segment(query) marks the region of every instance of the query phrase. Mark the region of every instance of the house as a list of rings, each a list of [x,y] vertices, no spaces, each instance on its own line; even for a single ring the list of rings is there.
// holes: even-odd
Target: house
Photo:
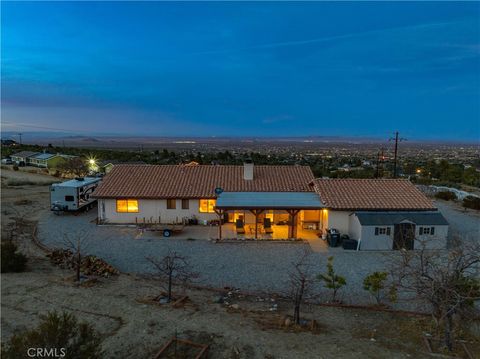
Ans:
[[[219,226],[219,238],[229,233],[257,238],[291,238],[316,239],[330,229],[335,228],[341,233],[359,241],[358,249],[367,250],[379,249],[414,248],[414,239],[432,239],[433,247],[445,247],[448,224],[429,199],[407,180],[387,179],[315,179],[309,166],[256,166],[252,163],[246,163],[242,166],[206,165],[117,165],[106,175],[94,194],[98,201],[98,213],[99,223],[123,224],[176,223],[193,220],[203,224],[223,222],[224,226]]]
[[[11,158],[14,163],[18,165],[29,165],[30,163],[30,158],[36,155],[38,155],[41,153],[37,152],[27,151],[23,151],[11,155]]]
[[[439,211],[434,207],[432,202],[415,186],[410,181],[403,179],[315,179],[312,183],[326,208],[328,208],[328,215],[324,224],[328,228],[335,228],[341,233],[346,234],[359,241],[359,249],[368,250],[385,250],[403,248],[413,249],[421,244],[414,239],[422,239],[429,248],[445,248],[448,231],[448,223]]]
[[[29,165],[44,168],[55,168],[60,164],[66,160],[66,157],[62,155],[58,154],[54,154],[43,152],[45,153],[39,153],[30,157],[28,163]]]

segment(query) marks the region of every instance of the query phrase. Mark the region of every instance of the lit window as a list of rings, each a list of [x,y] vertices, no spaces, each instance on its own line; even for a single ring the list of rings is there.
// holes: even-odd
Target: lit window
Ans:
[[[214,208],[216,204],[216,200],[212,199],[200,199],[199,202],[199,212],[204,213],[214,213]]]
[[[138,204],[138,200],[129,199],[127,200],[117,200],[116,203],[116,208],[118,213],[138,213],[139,209]]]

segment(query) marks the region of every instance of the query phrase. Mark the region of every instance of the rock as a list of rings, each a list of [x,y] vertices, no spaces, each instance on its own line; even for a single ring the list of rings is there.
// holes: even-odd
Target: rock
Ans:
[[[233,309],[238,310],[240,306],[237,304],[232,304],[230,307]]]
[[[287,317],[284,322],[285,327],[286,327],[288,328],[292,323],[291,319]]]

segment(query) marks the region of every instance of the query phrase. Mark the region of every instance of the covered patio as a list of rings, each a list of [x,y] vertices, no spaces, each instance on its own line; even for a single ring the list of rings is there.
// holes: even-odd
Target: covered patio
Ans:
[[[318,234],[323,230],[324,216],[324,206],[317,194],[312,192],[223,192],[218,196],[215,209],[221,224],[218,228],[218,239],[231,238],[260,239],[311,239],[318,238]]]

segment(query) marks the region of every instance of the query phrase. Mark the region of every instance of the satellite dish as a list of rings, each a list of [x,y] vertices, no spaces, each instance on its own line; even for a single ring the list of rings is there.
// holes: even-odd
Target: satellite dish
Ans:
[[[223,189],[219,187],[218,187],[216,188],[215,189],[215,194],[217,195],[221,195],[219,194],[223,193]]]

